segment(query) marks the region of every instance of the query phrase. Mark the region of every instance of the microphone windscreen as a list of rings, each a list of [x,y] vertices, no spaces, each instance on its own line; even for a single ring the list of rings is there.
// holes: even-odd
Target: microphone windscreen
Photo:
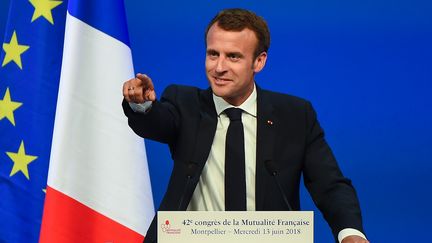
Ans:
[[[186,169],[186,175],[191,178],[195,176],[198,166],[197,163],[191,162],[189,162]]]
[[[275,176],[277,174],[277,170],[276,166],[274,162],[270,160],[267,160],[263,163],[265,163],[265,166],[267,170],[270,175]]]

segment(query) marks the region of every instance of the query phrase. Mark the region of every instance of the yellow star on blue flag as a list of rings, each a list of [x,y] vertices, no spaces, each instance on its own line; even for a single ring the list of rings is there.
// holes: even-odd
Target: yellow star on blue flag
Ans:
[[[30,178],[28,170],[28,165],[32,162],[38,157],[36,156],[28,155],[25,150],[24,141],[21,141],[20,147],[16,153],[14,152],[6,152],[6,153],[10,158],[13,162],[14,164],[11,171],[10,176],[14,175],[18,172],[22,172],[27,179],[30,180]]]
[[[17,35],[15,31],[14,31],[11,38],[9,43],[3,43],[3,50],[5,51],[5,55],[3,59],[2,66],[2,67],[12,61],[16,63],[21,70],[22,68],[21,54],[22,54],[29,49],[29,46],[25,45],[20,45],[18,42]]]
[[[12,101],[11,99],[11,95],[8,87],[2,100],[0,100],[0,120],[4,119],[2,118],[7,118],[11,123],[15,127],[14,111],[19,108],[22,104],[23,103]]]
[[[39,17],[43,17],[52,24],[54,24],[54,21],[52,15],[52,10],[56,7],[62,3],[62,1],[46,0],[30,0],[31,5],[32,4],[34,8],[34,12],[31,21],[32,22],[39,18]]]

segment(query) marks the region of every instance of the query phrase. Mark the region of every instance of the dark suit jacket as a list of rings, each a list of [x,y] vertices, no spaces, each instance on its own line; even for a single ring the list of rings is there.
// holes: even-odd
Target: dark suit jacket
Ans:
[[[324,133],[317,120],[315,112],[309,102],[296,97],[264,90],[257,88],[256,199],[256,211],[280,211],[288,209],[274,180],[266,170],[264,162],[268,159],[273,162],[279,173],[278,177],[293,209],[300,210],[299,193],[300,176],[304,175],[304,182],[315,203],[322,213],[329,224],[336,239],[339,231],[345,228],[353,228],[363,231],[360,209],[356,193],[349,180],[343,176],[331,151],[324,138]],[[193,87],[173,85],[166,89],[160,101],[154,102],[150,111],[146,114],[134,113],[129,106],[127,102],[123,101],[123,107],[130,126],[139,136],[168,144],[174,161],[174,165],[167,190],[159,208],[163,211],[186,210],[210,151],[217,124],[217,118],[211,89],[203,90]],[[156,216],[146,236],[145,242],[156,242],[157,230]],[[192,178],[188,180],[191,164],[195,167]],[[183,200],[182,206],[178,203]]]

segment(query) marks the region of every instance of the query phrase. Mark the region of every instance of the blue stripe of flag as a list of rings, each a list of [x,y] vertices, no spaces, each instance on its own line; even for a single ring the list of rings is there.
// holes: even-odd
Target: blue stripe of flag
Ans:
[[[73,16],[77,18],[91,26],[107,34],[129,46],[130,44],[127,28],[126,18],[124,9],[125,9],[123,0],[94,0],[90,1],[86,0],[70,0],[68,6],[68,12]]]

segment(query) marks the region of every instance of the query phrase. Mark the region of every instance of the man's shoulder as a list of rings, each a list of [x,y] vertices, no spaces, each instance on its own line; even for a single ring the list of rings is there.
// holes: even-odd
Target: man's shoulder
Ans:
[[[163,97],[171,97],[184,98],[189,97],[187,98],[199,97],[203,95],[207,95],[212,92],[208,89],[202,89],[198,87],[185,85],[173,84],[168,85],[163,92]]]
[[[305,122],[304,118],[308,117],[310,113],[313,109],[311,103],[307,100],[303,98],[289,94],[266,90],[262,90],[258,95],[258,106],[265,107],[264,109],[272,110],[281,119],[286,119],[286,122],[291,122],[296,121],[300,124]]]
[[[211,89],[202,89],[198,87],[192,86],[182,85],[176,84],[172,84],[167,86],[163,92],[161,100],[162,102],[167,101],[178,104],[182,106],[194,106],[198,105],[202,103],[211,103]]]
[[[195,86],[184,85],[176,84],[171,84],[166,87],[164,92],[168,92],[166,91],[173,92],[184,92],[188,93],[193,92],[201,92],[206,90]]]
[[[297,96],[290,94],[283,93],[264,89],[259,89],[258,94],[258,96],[263,96],[258,98],[260,99],[261,98],[265,100],[266,102],[270,102],[274,104],[275,105],[279,105],[279,104],[284,106],[288,105],[299,106],[304,106],[309,103],[310,103],[307,99]]]

